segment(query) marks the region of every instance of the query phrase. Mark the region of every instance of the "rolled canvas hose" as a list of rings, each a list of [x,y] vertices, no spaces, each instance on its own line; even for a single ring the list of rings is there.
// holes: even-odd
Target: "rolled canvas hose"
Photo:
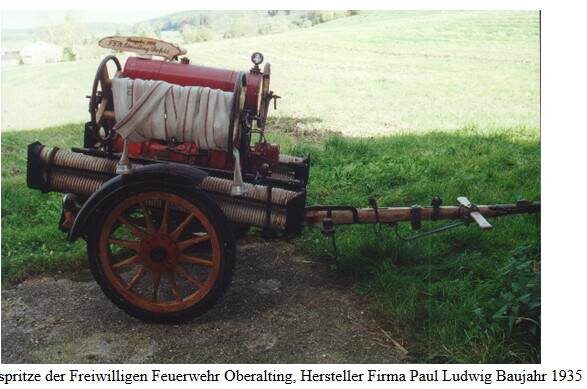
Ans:
[[[115,129],[123,138],[133,142],[155,139],[162,140],[174,139],[183,142],[194,142],[200,150],[221,150],[228,151],[230,119],[233,113],[232,109],[234,94],[217,89],[195,86],[181,86],[157,80],[150,80],[132,79],[124,77],[115,77],[112,81],[112,88],[116,121]]]

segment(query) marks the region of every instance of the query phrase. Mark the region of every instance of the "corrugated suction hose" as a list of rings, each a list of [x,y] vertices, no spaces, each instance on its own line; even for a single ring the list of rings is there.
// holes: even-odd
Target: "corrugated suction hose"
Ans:
[[[79,195],[88,196],[93,193],[111,177],[115,175],[117,161],[53,148],[42,147],[40,151],[40,157],[48,167],[47,182],[48,189],[63,193],[74,193]],[[202,181],[199,187],[213,197],[226,216],[231,222],[262,227],[267,226],[267,209],[268,191],[266,186],[246,183],[247,192],[243,197],[235,198],[228,197],[233,181],[216,177],[208,176]],[[286,206],[288,202],[298,195],[297,192],[285,190],[280,188],[271,189],[271,206],[269,220],[269,228],[285,229],[287,220],[284,210],[279,208]]]

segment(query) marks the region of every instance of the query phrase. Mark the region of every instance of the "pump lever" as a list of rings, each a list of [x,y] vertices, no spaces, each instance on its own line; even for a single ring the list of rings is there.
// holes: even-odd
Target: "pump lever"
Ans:
[[[477,207],[473,204],[465,197],[458,197],[457,200],[461,206],[469,210],[469,215],[478,225],[482,229],[491,229],[492,226],[479,211]]]

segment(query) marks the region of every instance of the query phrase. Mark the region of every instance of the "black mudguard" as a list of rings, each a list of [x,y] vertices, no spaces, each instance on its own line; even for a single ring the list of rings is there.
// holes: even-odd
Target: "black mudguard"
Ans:
[[[107,203],[109,198],[133,186],[140,186],[149,183],[157,183],[172,187],[190,187],[196,191],[200,190],[197,187],[207,175],[207,173],[199,169],[186,165],[174,163],[161,163],[137,167],[133,169],[132,173],[128,174],[119,175],[109,180],[88,198],[77,215],[73,225],[70,230],[68,236],[68,241],[73,242],[81,236],[85,236],[88,223],[93,219],[95,215],[103,211],[102,206]]]

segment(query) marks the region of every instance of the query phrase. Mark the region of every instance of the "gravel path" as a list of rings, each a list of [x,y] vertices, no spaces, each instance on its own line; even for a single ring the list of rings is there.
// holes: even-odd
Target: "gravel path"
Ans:
[[[65,278],[35,278],[2,291],[2,363],[397,363],[405,359],[405,352],[379,328],[375,319],[365,308],[368,302],[354,294],[348,286],[326,275],[323,264],[312,262],[295,251],[292,245],[281,241],[261,241],[253,237],[248,237],[239,244],[237,260],[233,281],[227,293],[207,314],[188,323],[174,326],[146,324],[126,315],[107,300],[87,270]]]

